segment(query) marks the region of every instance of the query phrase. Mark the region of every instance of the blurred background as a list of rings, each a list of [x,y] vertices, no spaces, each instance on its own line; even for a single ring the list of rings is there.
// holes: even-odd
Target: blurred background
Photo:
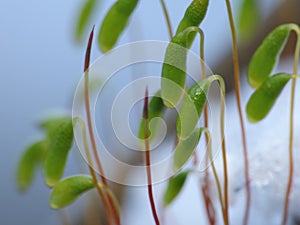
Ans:
[[[71,112],[73,95],[77,84],[82,75],[84,55],[88,31],[86,31],[82,42],[75,42],[75,28],[80,10],[84,2],[79,0],[53,1],[21,0],[0,1],[0,72],[1,76],[0,89],[0,119],[1,123],[0,134],[0,185],[0,224],[7,225],[30,224],[60,224],[59,215],[48,206],[49,189],[45,185],[40,173],[32,186],[26,194],[19,193],[16,187],[15,176],[17,163],[23,151],[33,140],[37,140],[41,135],[36,125],[40,119],[52,112]],[[231,38],[226,11],[225,1],[211,1],[206,18],[201,26],[206,35],[206,62],[214,71],[225,74],[229,91],[232,89],[231,72]],[[138,8],[134,13],[126,30],[117,45],[140,40],[168,40],[167,28],[159,1],[140,1]],[[249,52],[253,51],[263,37],[261,33],[267,33],[279,23],[286,22],[285,18],[294,16],[290,11],[285,15],[278,15],[278,5],[285,5],[282,10],[288,8],[288,3],[297,1],[264,0],[259,2],[263,22],[258,25],[257,30],[261,30],[260,35],[255,35],[246,43],[241,43],[241,49],[244,50],[245,56],[241,56],[241,61],[244,66],[249,59]],[[182,0],[178,1],[166,0],[166,4],[169,11],[174,31],[191,0]],[[90,23],[89,29],[95,23],[97,31],[105,13],[114,2],[110,0],[100,0]],[[70,155],[67,165],[66,176],[80,172],[81,166],[77,164],[81,159],[75,145]],[[92,61],[102,54],[95,43],[92,55]],[[139,214],[141,218],[145,218],[150,220],[148,224],[152,224],[150,214],[146,210]],[[233,9],[236,17],[240,5],[240,1],[233,0]],[[139,196],[139,190],[133,190],[126,198]],[[197,40],[192,48],[197,53],[199,48]],[[75,203],[74,210],[81,210],[79,203]],[[132,221],[132,215],[125,216],[127,221]],[[229,100],[228,107],[235,101]],[[132,203],[136,208],[140,206]],[[192,189],[198,193],[194,186]],[[129,222],[124,224],[135,224]],[[187,224],[197,224],[192,222]]]

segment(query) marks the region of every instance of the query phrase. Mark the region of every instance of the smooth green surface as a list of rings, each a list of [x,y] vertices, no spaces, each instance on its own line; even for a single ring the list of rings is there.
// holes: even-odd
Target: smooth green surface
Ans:
[[[282,73],[281,74],[277,74],[266,79],[264,83],[253,93],[249,100],[246,108],[247,116],[248,120],[253,123],[258,122],[264,118],[265,118],[268,113],[269,113],[275,102],[277,98],[287,83],[291,78],[291,75]]]
[[[174,37],[171,41],[166,50],[163,67],[162,66],[162,70],[161,91],[161,95],[165,105],[170,108],[174,108],[178,103],[184,91],[185,86],[186,74],[186,66],[187,50],[188,52],[187,45],[187,34],[181,33]]]
[[[195,37],[196,33],[193,29],[193,32],[187,31],[189,27],[198,27],[204,18],[205,17],[208,5],[209,0],[194,0],[188,7],[183,18],[180,23],[177,29],[176,34],[172,39],[166,50],[162,72],[162,78],[166,78],[161,80],[161,95],[163,99],[165,105],[170,108],[176,107],[184,91],[186,78],[186,62],[187,52],[191,45]]]
[[[72,118],[69,116],[59,116],[57,117],[52,117],[42,121],[43,122],[39,123],[39,127],[43,129],[46,133],[49,139],[52,139],[53,136],[56,132],[58,127],[63,123],[70,120]]]
[[[82,175],[75,175],[77,176],[70,177],[63,180],[56,184],[50,196],[50,204],[51,208],[56,209],[62,208],[72,203],[82,194],[91,189],[95,187],[92,179],[90,176]]]
[[[174,165],[174,170],[177,171],[181,169],[183,165],[187,162],[194,152],[197,145],[198,145],[203,129],[201,128],[199,129],[195,129],[191,135],[186,139],[179,139],[179,141],[175,149],[173,167]]]
[[[164,195],[164,206],[167,206],[171,204],[179,194],[183,187],[189,172],[190,171],[183,171],[185,172],[181,172],[174,176],[170,178],[169,182],[168,183],[167,189]]]
[[[257,29],[259,21],[260,21],[260,15],[258,6],[259,2],[256,0],[243,0],[242,4],[241,5],[239,17],[238,22],[238,28],[240,37],[243,41],[251,37],[255,34],[255,30]]]
[[[71,148],[73,141],[73,134],[72,119],[64,121],[57,129],[51,140],[50,148],[46,156],[44,168],[44,172],[46,184],[50,187],[53,187],[61,178],[63,174],[65,165],[67,159],[68,153]]]
[[[182,32],[183,31],[187,28],[193,26],[199,26],[203,20],[206,14],[209,2],[209,0],[193,0],[186,10],[184,16],[180,22],[176,31],[176,35]],[[189,35],[188,43],[187,46],[189,47],[191,46],[196,34],[194,33],[193,33]]]
[[[119,37],[120,36],[127,25],[130,17],[132,13],[136,7],[138,2],[138,0],[118,0],[110,9],[106,15],[102,23],[99,33],[98,39],[98,43],[102,52],[106,52],[112,49],[116,43]]]
[[[20,191],[26,191],[29,187],[33,180],[36,167],[40,164],[44,156],[45,152],[45,141],[38,141],[27,148],[23,154],[19,162],[17,170],[17,184]]]
[[[151,100],[148,106],[148,117],[150,132],[150,136],[149,138],[150,140],[154,138],[158,127],[159,122],[154,120],[152,121],[151,122],[152,119],[157,117],[161,118],[166,109],[162,100],[160,96],[160,91],[158,91],[151,99]],[[143,117],[142,120],[140,124],[139,133],[138,137],[141,139],[145,139],[145,120]]]
[[[184,96],[181,107],[180,107],[176,124],[177,134],[180,138],[186,138],[192,133],[196,126],[201,116],[204,106],[206,102],[207,93],[211,84],[213,80],[210,77],[204,80],[203,80],[198,83],[194,84],[188,91],[188,93]]]
[[[272,71],[276,65],[279,57],[286,42],[288,36],[294,25],[292,24],[287,24],[279,26],[275,29],[267,36],[263,42],[256,51],[253,56],[250,62],[247,74],[249,84],[256,89],[270,76]]]
[[[94,8],[95,8],[96,4],[96,0],[86,0],[83,4],[81,11],[80,11],[76,27],[76,37],[77,41],[81,41],[83,37],[85,31],[90,19]]]

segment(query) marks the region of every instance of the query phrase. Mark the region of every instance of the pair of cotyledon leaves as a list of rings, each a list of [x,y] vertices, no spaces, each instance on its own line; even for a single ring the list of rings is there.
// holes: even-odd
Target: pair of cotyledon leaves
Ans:
[[[287,83],[292,77],[291,74],[281,73],[271,76],[273,70],[276,66],[281,53],[285,45],[289,35],[292,30],[295,30],[299,35],[299,27],[294,24],[285,24],[276,28],[265,38],[263,42],[258,48],[254,54],[249,64],[247,75],[249,84],[255,89],[255,91],[250,98],[247,105],[246,109],[248,120],[252,122],[257,122],[263,119],[270,111],[281,92]]]
[[[42,122],[40,126],[46,133],[45,139],[32,144],[31,146],[26,149],[21,158],[17,170],[17,182],[20,190],[25,191],[28,189],[33,180],[34,174],[39,166],[43,166],[44,176],[46,184],[53,190],[50,196],[50,206],[55,209],[58,209],[66,206],[70,204],[82,194],[90,189],[95,188],[95,184],[90,176],[82,175],[77,175],[61,180],[63,175],[68,154],[72,146],[73,140],[73,127],[71,117],[59,117],[57,118],[52,118]],[[102,189],[104,193],[109,195],[118,210],[118,204],[116,199],[112,192],[106,187],[98,183],[98,187]]]

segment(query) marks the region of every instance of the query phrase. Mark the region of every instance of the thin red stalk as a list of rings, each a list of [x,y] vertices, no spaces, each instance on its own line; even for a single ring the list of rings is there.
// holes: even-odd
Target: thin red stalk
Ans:
[[[91,53],[92,43],[94,32],[94,26],[90,34],[86,51],[85,60],[84,72],[85,74],[85,87],[84,89],[85,107],[87,119],[87,125],[91,143],[93,154],[96,161],[96,164],[98,168],[100,174],[101,180],[104,186],[107,187],[107,183],[106,179],[104,175],[104,171],[102,167],[98,153],[95,139],[92,126],[90,107],[89,96],[89,73],[90,57]],[[115,221],[118,225],[120,224],[120,219],[116,209],[110,196],[106,195],[107,198],[113,214]]]
[[[240,123],[241,129],[242,141],[243,149],[244,161],[245,167],[244,172],[246,188],[246,203],[245,212],[243,220],[243,225],[247,225],[249,217],[250,208],[251,200],[250,177],[249,172],[249,165],[248,154],[246,136],[244,121],[241,104],[240,89],[240,81],[239,62],[237,44],[237,37],[231,7],[230,0],[226,0],[226,4],[228,13],[229,21],[231,29],[232,37],[232,42],[233,46],[232,48],[233,56],[234,74],[235,92],[237,104]]]
[[[153,194],[152,182],[151,173],[151,169],[150,150],[149,139],[149,135],[148,112],[148,88],[146,88],[144,103],[143,116],[143,117],[145,121],[145,148],[146,164],[147,172],[148,194],[152,212],[156,225],[160,225],[160,224],[156,210]]]

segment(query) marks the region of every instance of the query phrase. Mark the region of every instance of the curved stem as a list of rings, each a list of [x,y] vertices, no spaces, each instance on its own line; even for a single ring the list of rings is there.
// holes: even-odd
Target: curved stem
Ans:
[[[216,170],[212,156],[211,139],[210,133],[208,129],[206,128],[204,128],[203,131],[205,132],[206,136],[207,137],[209,142],[208,143],[209,154],[208,154],[211,161],[212,168],[216,183],[217,187],[218,195],[222,211],[224,208],[224,206],[222,194],[220,181]]]
[[[289,175],[284,205],[284,209],[282,221],[281,225],[285,225],[287,221],[288,212],[289,204],[289,199],[292,185],[293,181],[294,168],[293,155],[293,139],[294,133],[293,129],[294,119],[294,104],[295,94],[296,82],[296,78],[298,71],[299,58],[300,48],[300,31],[298,27],[295,30],[297,34],[297,41],[294,59],[294,64],[291,89],[290,107],[289,136]]]
[[[101,188],[99,185],[96,174],[94,170],[91,166],[92,164],[92,158],[89,151],[88,143],[86,135],[86,128],[84,123],[83,120],[77,117],[73,119],[73,122],[74,126],[77,122],[80,125],[82,133],[84,149],[85,153],[87,158],[89,171],[92,177],[93,181],[93,182],[102,201],[103,202],[106,215],[108,222],[108,224],[113,224],[112,218],[109,209],[108,201]]]
[[[224,81],[222,77],[218,75],[214,75],[213,78],[214,79],[218,80],[220,85],[221,104],[220,119],[220,130],[222,141],[222,148],[223,162],[224,182],[224,214],[224,223],[225,225],[229,225],[229,221],[228,202],[228,180],[227,161],[226,151],[225,136],[225,85]]]
[[[216,220],[214,214],[212,214],[214,210],[211,210],[211,208],[214,208],[211,200],[209,194],[209,175],[208,170],[206,170],[205,175],[204,184],[202,188],[202,192],[205,203],[208,219],[211,225],[214,225]],[[204,33],[201,28],[195,26],[191,26],[182,32],[185,32],[188,36],[190,32],[197,32],[200,36],[200,50],[199,48],[200,56],[200,60],[202,80],[206,79],[206,74],[204,56]],[[207,106],[205,103],[204,112],[204,125],[207,129],[208,127],[208,113]],[[214,164],[212,164],[214,175],[217,184],[218,186],[219,181]],[[205,131],[205,136],[206,144],[208,147],[209,143],[209,136]],[[208,163],[209,157],[209,153],[206,158],[206,163]],[[195,157],[197,157],[196,153],[195,152]],[[195,160],[196,162],[199,160]],[[222,201],[221,204],[222,206]]]
[[[88,43],[85,57],[84,76],[84,94],[85,106],[87,121],[87,125],[91,143],[93,153],[96,163],[98,169],[100,174],[101,180],[104,186],[107,187],[107,183],[106,179],[104,175],[104,171],[101,164],[97,149],[95,138],[93,131],[91,116],[90,108],[89,95],[89,72],[90,58],[92,43],[94,32],[94,26],[91,32]],[[118,225],[120,224],[120,219],[115,208],[112,200],[110,196],[108,195],[107,194],[108,201],[112,211],[115,221]]]
[[[145,148],[146,166],[147,172],[148,194],[152,212],[156,225],[160,225],[155,205],[153,194],[152,184],[151,171],[151,163],[150,154],[149,135],[149,130],[148,111],[148,88],[146,88],[144,103],[143,116],[143,117],[145,121]]]
[[[243,225],[247,225],[249,216],[251,200],[250,178],[249,171],[249,165],[248,154],[246,136],[245,128],[242,110],[241,104],[240,89],[240,81],[239,62],[238,55],[237,42],[237,38],[233,17],[231,7],[230,0],[225,0],[226,2],[227,9],[230,26],[232,35],[232,45],[233,43],[232,51],[233,55],[234,73],[235,92],[238,110],[241,129],[242,139],[245,168],[244,173],[245,177],[246,189],[246,205],[245,212],[243,220]]]
[[[172,27],[171,24],[169,14],[165,4],[164,0],[160,0],[161,6],[162,6],[165,18],[165,19],[167,23],[168,30],[170,39],[172,39],[173,35]]]

